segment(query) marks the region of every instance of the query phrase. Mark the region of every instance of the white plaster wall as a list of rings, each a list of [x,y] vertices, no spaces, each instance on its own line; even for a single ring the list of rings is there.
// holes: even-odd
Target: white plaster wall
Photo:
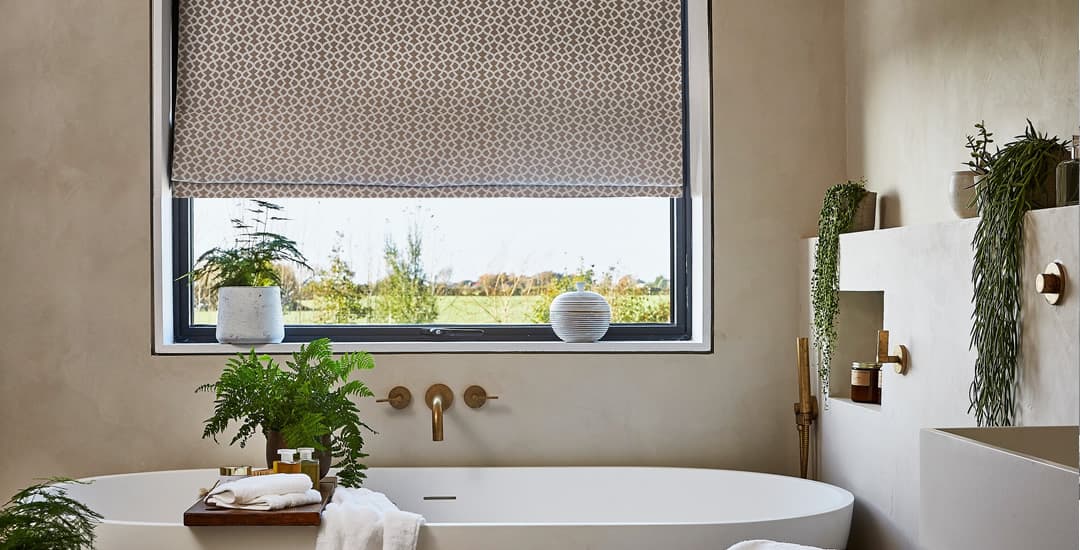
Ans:
[[[688,465],[791,473],[798,470],[791,405],[796,395],[791,343],[801,328],[797,317],[800,238],[813,233],[822,190],[844,177],[843,2],[717,0],[712,2],[714,89],[714,353],[702,355],[585,355],[503,354],[378,355],[376,370],[363,376],[380,394],[401,383],[420,396],[430,383],[444,382],[460,393],[468,384],[481,384],[502,398],[478,412],[456,404],[446,415],[446,442],[431,442],[429,412],[418,403],[403,413],[366,401],[360,410],[380,434],[368,439],[371,465]],[[62,474],[71,476],[258,462],[260,447],[233,448],[200,439],[202,421],[211,411],[211,397],[192,393],[195,386],[216,378],[226,358],[151,356],[149,124],[149,3],[118,0],[52,2],[0,0],[0,391],[0,439],[9,447],[0,475],[0,496],[36,477]]]
[[[946,195],[949,172],[965,168],[960,164],[968,160],[964,137],[974,132],[973,124],[984,119],[1000,143],[1022,132],[1027,117],[1041,130],[1066,138],[1077,132],[1078,117],[1077,40],[1078,2],[1074,0],[845,0],[845,75],[847,90],[847,174],[849,178],[867,177],[870,189],[879,192],[882,206],[882,228],[954,220]]]
[[[842,235],[841,239],[840,286],[842,290],[884,290],[883,328],[890,330],[891,345],[905,344],[913,357],[909,372],[904,377],[886,368],[881,408],[861,406],[834,399],[821,415],[818,434],[820,479],[851,490],[856,497],[851,543],[852,550],[918,548],[919,429],[926,427],[973,427],[975,418],[967,413],[975,353],[968,348],[971,310],[971,240],[977,223],[975,219]],[[1080,299],[1075,278],[1069,281],[1072,291],[1060,306],[1050,306],[1033,291],[1034,277],[1048,261],[1059,260],[1073,277],[1080,272],[1079,232],[1080,206],[1030,212],[1026,224],[1023,367],[1020,387],[1021,403],[1019,422],[1024,425],[1076,425],[1080,419],[1080,364]],[[812,264],[814,239],[804,240],[807,263]],[[804,277],[804,296],[808,296],[809,269]],[[803,314],[808,316],[809,307],[804,297]],[[1076,500],[1061,504],[1076,507]]]

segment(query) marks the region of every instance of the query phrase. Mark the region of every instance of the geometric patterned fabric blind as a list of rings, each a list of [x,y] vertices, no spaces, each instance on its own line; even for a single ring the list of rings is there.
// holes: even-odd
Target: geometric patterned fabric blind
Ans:
[[[680,0],[179,0],[173,145],[171,173],[174,197],[679,197],[683,187],[683,131],[682,8]]]

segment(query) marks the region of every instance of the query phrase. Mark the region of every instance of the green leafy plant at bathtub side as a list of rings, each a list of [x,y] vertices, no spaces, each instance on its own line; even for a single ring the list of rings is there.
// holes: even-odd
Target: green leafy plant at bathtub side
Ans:
[[[70,497],[62,483],[84,483],[65,478],[52,478],[19,491],[7,501],[0,513],[0,550],[92,550],[95,539],[94,526],[102,519],[100,515],[82,503]]]
[[[1021,308],[1023,274],[1024,216],[1032,208],[1053,205],[1047,184],[1056,164],[1065,154],[1064,141],[1039,133],[1029,120],[1024,133],[981,162],[988,167],[986,176],[976,185],[980,216],[972,244],[974,255],[972,273],[974,309],[970,345],[977,352],[973,380],[969,390],[970,406],[979,426],[1010,426],[1015,421],[1017,380],[1022,337]]]
[[[820,213],[818,237],[815,252],[815,264],[812,274],[811,289],[813,312],[813,328],[812,339],[818,354],[818,372],[820,384],[820,393],[823,401],[827,399],[829,392],[829,377],[832,351],[836,340],[835,322],[839,309],[839,276],[838,272],[839,250],[839,235],[850,230],[858,206],[866,191],[864,181],[849,181],[832,186],[826,191]]]
[[[354,398],[372,397],[372,392],[362,381],[349,379],[354,372],[374,368],[374,359],[365,352],[346,353],[334,360],[330,340],[323,338],[302,346],[282,368],[273,358],[252,352],[231,358],[217,382],[198,387],[195,392],[213,392],[215,396],[214,414],[205,421],[203,438],[215,438],[225,432],[231,422],[238,422],[239,426],[230,443],[244,445],[255,434],[278,430],[293,447],[307,446],[326,451],[322,443],[323,436],[330,436],[330,451],[337,461],[332,465],[340,469],[337,475],[340,485],[356,487],[362,484],[366,466],[359,461],[367,456],[363,451],[364,432],[375,433],[360,417]]]

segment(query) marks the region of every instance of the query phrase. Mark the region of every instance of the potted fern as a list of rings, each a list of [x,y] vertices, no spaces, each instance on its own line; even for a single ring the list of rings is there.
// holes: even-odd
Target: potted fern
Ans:
[[[198,387],[195,392],[212,392],[215,396],[214,414],[205,421],[203,438],[215,438],[225,432],[232,421],[240,424],[230,443],[243,447],[258,432],[266,436],[266,465],[271,467],[278,448],[315,447],[320,461],[320,477],[326,475],[332,465],[340,469],[337,474],[340,485],[359,486],[364,478],[363,432],[376,433],[359,418],[358,409],[353,400],[374,395],[362,381],[349,379],[354,372],[374,368],[374,361],[369,354],[362,352],[344,354],[334,360],[331,342],[323,337],[302,347],[283,368],[270,357],[252,352],[232,358],[216,382]]]
[[[68,495],[64,484],[80,482],[65,478],[53,478],[23,489],[12,496],[0,511],[0,549],[83,550],[92,550],[95,539],[95,526],[103,517]]]
[[[181,277],[208,286],[217,294],[218,310],[216,337],[219,342],[241,344],[278,343],[284,339],[284,321],[281,301],[280,276],[274,264],[291,263],[310,269],[294,241],[268,230],[270,222],[287,220],[277,215],[283,207],[266,201],[252,200],[252,205],[243,216],[231,220],[238,233],[231,248],[214,247],[199,257],[193,270]]]

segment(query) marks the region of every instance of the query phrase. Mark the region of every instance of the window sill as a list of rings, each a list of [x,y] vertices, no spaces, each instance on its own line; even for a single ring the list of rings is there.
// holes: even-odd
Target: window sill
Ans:
[[[711,353],[711,343],[691,340],[687,341],[618,341],[577,344],[556,342],[334,342],[335,352],[365,351],[372,353],[406,354],[421,353],[628,353]],[[249,351],[253,346],[258,353],[273,354],[289,354],[299,350],[301,343],[264,344],[254,346],[214,343],[166,343],[155,346],[155,355],[228,355]]]

